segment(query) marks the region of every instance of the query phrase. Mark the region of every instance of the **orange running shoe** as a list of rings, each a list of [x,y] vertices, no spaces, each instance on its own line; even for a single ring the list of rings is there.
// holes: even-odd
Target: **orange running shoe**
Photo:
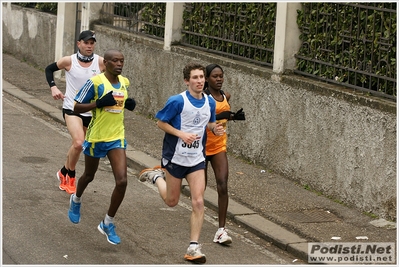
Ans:
[[[152,168],[154,169],[162,169],[161,165],[157,165]]]
[[[149,171],[153,171],[157,169],[162,169],[160,170],[165,171],[165,168],[162,168],[161,165],[157,165],[152,168],[147,168],[142,170],[139,174],[140,177],[144,172]]]
[[[67,189],[65,189],[68,194],[72,194],[76,192],[76,186],[75,182],[76,178],[70,178],[67,173],[66,178],[67,176],[66,181],[67,179],[66,188]]]
[[[59,170],[56,174],[57,178],[60,183],[59,185],[59,189],[65,191],[67,186],[66,178],[61,172],[61,170]]]
[[[206,262],[206,256],[201,251],[201,245],[197,245],[197,246],[188,248],[186,253],[184,256],[185,260],[190,261],[197,264]]]

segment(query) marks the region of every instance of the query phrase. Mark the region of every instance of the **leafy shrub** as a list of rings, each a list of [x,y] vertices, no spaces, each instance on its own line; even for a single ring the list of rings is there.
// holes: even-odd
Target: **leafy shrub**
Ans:
[[[12,3],[23,7],[32,8],[34,8],[44,12],[48,12],[53,14],[57,14],[57,8],[58,4],[56,3],[31,3],[23,2],[21,3]]]
[[[297,54],[297,70],[327,80],[346,84],[356,88],[361,88],[396,96],[396,39],[397,35],[396,10],[396,3],[355,3],[351,4],[333,3],[302,3],[303,10],[298,10],[297,22],[301,31],[300,38],[302,45]]]

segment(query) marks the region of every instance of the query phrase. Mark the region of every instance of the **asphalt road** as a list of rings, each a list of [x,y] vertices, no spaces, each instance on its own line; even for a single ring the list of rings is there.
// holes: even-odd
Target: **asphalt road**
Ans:
[[[64,125],[57,123],[50,118],[8,94],[3,93],[2,102],[3,180],[2,227],[3,241],[2,246],[3,264],[22,265],[68,264],[72,265],[93,264],[111,265],[126,264],[191,264],[183,259],[189,240],[190,200],[182,194],[180,204],[170,209],[164,204],[153,185],[139,182],[137,176],[139,170],[128,169],[128,187],[125,198],[115,218],[116,230],[122,240],[121,244],[116,246],[108,243],[105,236],[99,233],[96,227],[106,214],[114,181],[110,166],[106,159],[102,159],[95,179],[87,188],[82,198],[81,222],[75,226],[68,220],[69,194],[59,190],[55,174],[64,161],[71,140]],[[224,264],[260,264],[265,265],[288,264],[302,264],[292,256],[252,234],[239,225],[229,221],[227,225],[234,242],[229,246],[223,246],[211,242],[217,226],[217,214],[208,208],[200,241],[207,258],[207,264],[217,265]],[[82,155],[77,168],[83,170],[84,163]]]

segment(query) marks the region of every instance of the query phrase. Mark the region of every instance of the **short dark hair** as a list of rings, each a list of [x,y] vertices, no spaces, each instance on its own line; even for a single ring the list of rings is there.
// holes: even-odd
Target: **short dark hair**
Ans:
[[[111,60],[112,58],[115,54],[119,54],[119,53],[123,55],[122,52],[117,49],[108,49],[104,54],[104,59],[107,60]]]
[[[183,69],[183,75],[185,80],[189,80],[190,78],[191,71],[194,70],[198,69],[203,71],[205,76],[206,72],[205,68],[202,64],[196,63],[188,63]]]

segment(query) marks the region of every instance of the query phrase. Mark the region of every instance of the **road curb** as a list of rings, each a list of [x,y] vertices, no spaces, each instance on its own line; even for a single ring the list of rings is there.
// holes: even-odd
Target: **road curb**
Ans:
[[[238,203],[230,198],[229,200],[228,217],[243,226],[250,231],[266,241],[271,242],[278,247],[299,258],[307,262],[308,241],[265,218],[261,216],[252,210]],[[15,97],[48,115],[56,121],[65,123],[60,110],[44,102],[37,99],[33,96],[26,93],[3,79],[2,82],[2,90],[7,93]],[[152,157],[141,151],[134,150],[128,147],[126,151],[127,157],[127,163],[130,168],[139,169],[151,168],[160,164],[160,160]],[[205,204],[207,207],[217,211],[218,207],[217,200],[217,192],[211,188],[207,187],[205,191]],[[183,183],[182,189],[182,193],[189,196],[190,192],[187,183]]]

